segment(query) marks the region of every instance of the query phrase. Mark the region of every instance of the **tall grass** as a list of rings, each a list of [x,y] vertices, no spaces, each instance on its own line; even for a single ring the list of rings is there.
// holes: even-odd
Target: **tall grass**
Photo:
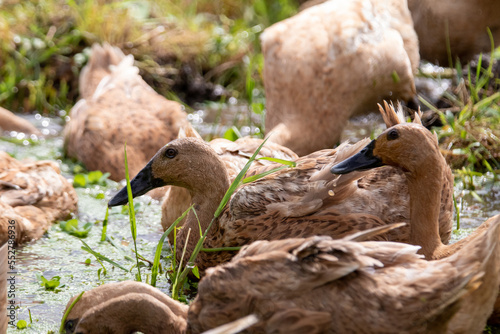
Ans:
[[[108,42],[121,48],[127,53],[133,54],[145,80],[163,95],[171,94],[172,87],[178,87],[179,72],[188,65],[195,76],[209,83],[221,84],[236,98],[246,98],[238,93],[244,91],[247,68],[243,60],[260,52],[258,39],[261,32],[267,26],[296,12],[298,7],[294,0],[271,1],[267,0],[198,0],[186,1],[180,0],[104,1],[82,0],[27,0],[7,2],[0,7],[0,78],[0,105],[16,111],[21,110],[54,113],[61,109],[68,110],[78,99],[78,75],[88,58],[87,48],[94,43]],[[255,71],[255,78],[261,83],[260,75]]]
[[[124,159],[125,167],[126,185],[128,197],[129,209],[129,216],[130,220],[131,232],[135,250],[136,259],[137,267],[137,271],[136,280],[142,283],[139,261],[139,256],[137,250],[137,244],[136,240],[137,236],[137,229],[133,199],[128,168],[127,152],[126,147],[126,142],[124,145]]]
[[[499,80],[494,78],[492,70],[494,60],[492,58],[487,68],[483,68],[483,58],[480,54],[475,72],[468,64],[465,80],[460,63],[456,63],[457,80],[458,84],[455,94],[448,92],[444,95],[459,111],[455,113],[449,110],[441,114],[441,120],[444,125],[442,130],[438,131],[441,147],[446,148],[446,157],[452,168],[463,168],[475,172],[491,172],[495,174],[500,167],[500,94],[497,90],[500,86]],[[495,50],[491,33],[489,32],[492,45],[492,55]]]

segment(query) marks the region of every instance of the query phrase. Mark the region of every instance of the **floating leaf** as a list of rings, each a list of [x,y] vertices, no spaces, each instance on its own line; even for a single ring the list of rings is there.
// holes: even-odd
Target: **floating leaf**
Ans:
[[[60,278],[59,276],[55,276],[48,280],[42,275],[36,274],[37,278],[40,283],[40,285],[46,289],[47,290],[53,290],[60,285]]]
[[[103,175],[104,174],[100,171],[92,171],[88,173],[87,177],[90,184],[95,184],[99,183],[100,180]]]
[[[86,180],[84,175],[82,174],[76,174],[74,177],[73,182],[73,186],[76,187],[85,187],[86,185]]]
[[[17,323],[17,329],[23,329],[27,328],[27,322],[24,320],[19,320]]]
[[[69,220],[60,222],[60,226],[63,231],[69,234],[80,238],[84,238],[87,237],[93,225],[92,223],[86,223],[80,230],[78,226],[79,221],[76,219],[71,219]]]

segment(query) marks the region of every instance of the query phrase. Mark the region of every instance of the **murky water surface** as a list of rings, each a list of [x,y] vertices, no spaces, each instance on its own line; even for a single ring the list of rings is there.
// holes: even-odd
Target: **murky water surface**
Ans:
[[[43,238],[17,249],[16,260],[17,273],[16,282],[16,302],[18,306],[17,320],[23,319],[30,323],[30,311],[32,321],[29,328],[21,331],[9,329],[11,333],[45,333],[58,330],[64,309],[68,300],[74,295],[107,282],[133,279],[137,270],[125,271],[104,262],[107,271],[107,275],[97,274],[101,266],[92,255],[81,249],[82,243],[78,238],[68,235],[56,223]],[[107,234],[112,242],[100,242],[102,227],[102,221],[105,215],[107,202],[122,185],[108,180],[107,186],[92,186],[85,188],[77,188],[79,199],[79,212],[77,216],[81,225],[91,221],[94,225],[87,238],[83,239],[91,248],[131,270],[135,264],[130,227],[127,213],[121,207],[112,209],[110,213]],[[62,159],[61,118],[47,118],[37,115],[26,117],[45,133],[47,137],[34,142],[16,133],[11,133],[11,138],[0,140],[0,149],[8,152],[17,158],[48,159],[57,160],[64,175],[71,179],[78,168],[74,163]],[[466,188],[461,180],[457,179],[455,194],[460,212],[460,230],[453,235],[454,241],[466,235],[486,219],[500,212],[500,188],[491,175],[474,178],[475,194]],[[263,116],[249,113],[247,106],[238,104],[236,100],[224,105],[215,104],[201,107],[189,115],[190,120],[203,136],[221,136],[233,125],[237,126],[243,135],[259,134]],[[160,223],[161,210],[160,203],[142,196],[136,202],[138,235],[137,240],[138,253],[152,262],[157,243],[162,233]],[[375,136],[382,132],[384,128],[380,115],[373,114],[352,119],[343,135],[343,139],[349,139],[353,142],[368,136]],[[37,274],[49,279],[54,276],[59,276],[61,284],[55,291],[47,291],[38,283]],[[157,287],[168,293],[169,284],[164,274],[159,277]],[[150,270],[147,266],[142,269],[142,278],[147,281],[150,277]],[[164,245],[165,257],[169,254],[168,245]],[[163,259],[162,264],[166,267],[168,259]],[[84,263],[87,259],[91,260],[90,266]]]

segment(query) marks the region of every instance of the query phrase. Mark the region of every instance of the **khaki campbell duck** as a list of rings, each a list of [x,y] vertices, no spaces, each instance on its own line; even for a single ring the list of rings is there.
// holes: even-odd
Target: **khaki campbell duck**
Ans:
[[[170,101],[156,93],[139,75],[139,69],[133,65],[134,60],[131,55],[126,56],[118,49],[107,45],[101,46],[94,44],[89,62],[82,71],[80,82],[82,98],[73,108],[70,113],[70,120],[64,129],[65,149],[68,156],[82,161],[88,170],[97,170],[110,173],[110,179],[117,181],[125,178],[123,151],[125,141],[127,148],[130,176],[134,176],[164,144],[176,138],[180,128],[188,125],[186,114],[177,102]]]
[[[406,0],[331,0],[307,9],[266,29],[261,37],[264,60],[264,79],[266,98],[266,133],[273,132],[272,140],[291,149],[300,156],[322,149],[334,147],[338,143],[343,129],[350,117],[375,110],[375,103],[387,98],[411,101],[416,95],[413,76],[419,65],[418,42]]]
[[[7,241],[11,235],[9,231],[14,231],[14,241],[18,244],[38,239],[49,229],[52,223],[69,218],[71,213],[77,211],[77,195],[71,184],[61,174],[56,162],[48,161],[21,162],[11,157],[6,152],[0,152],[0,244]]]
[[[163,303],[168,309],[170,313],[170,318],[178,317],[183,320],[187,318],[188,306],[173,300],[159,290],[147,284],[133,281],[125,281],[123,282],[105,284],[84,293],[82,297],[74,306],[71,310],[66,319],[64,326],[66,333],[73,333],[77,325],[87,312],[96,306],[104,302],[114,300],[115,303],[119,297],[126,296],[132,294],[141,294],[142,298],[147,298],[149,303]],[[67,310],[77,296],[75,296],[67,303],[66,310]],[[139,320],[145,321],[146,317]],[[155,321],[161,321],[158,317]],[[112,333],[117,333],[121,331],[115,331]]]
[[[6,109],[0,107],[0,137],[2,134],[2,132],[8,131],[12,131],[21,132],[29,135],[33,134],[41,137],[41,132],[33,125],[28,121],[18,116]]]
[[[218,155],[223,162],[227,172],[228,180],[231,183],[243,168],[253,154],[262,143],[262,139],[248,137],[244,137],[233,142],[229,140],[221,138],[213,139],[208,143]],[[168,186],[163,198],[161,223],[164,230],[167,230],[175,221],[191,204],[191,197],[187,189],[182,187]],[[299,157],[288,148],[280,145],[268,142],[260,151],[253,165],[254,166],[267,166],[275,163],[268,160],[261,160],[262,157],[268,157],[285,160],[295,160]],[[192,137],[201,139],[201,136],[191,127],[181,129],[178,138]],[[173,244],[173,232],[169,236],[170,243]],[[183,226],[181,221],[177,227]]]
[[[424,59],[445,66],[450,66],[449,59],[454,63],[458,56],[463,65],[470,60],[477,54],[491,51],[491,42],[486,28],[490,28],[495,46],[500,45],[500,2],[496,0],[443,0],[439,1],[425,0],[408,0],[408,4],[414,23],[415,29],[419,39],[420,56]]]
[[[245,330],[250,333],[454,333],[449,329],[457,317],[467,317],[463,310],[466,298],[482,287],[486,275],[484,271],[499,255],[498,239],[500,234],[500,218],[490,224],[490,228],[456,254],[439,261],[425,261],[417,252],[419,247],[401,243],[373,241],[359,241],[380,231],[367,231],[339,240],[324,236],[316,236],[304,239],[288,239],[273,241],[258,241],[246,246],[228,263],[207,270],[207,275],[199,282],[198,294],[184,316],[186,306],[165,296],[160,298],[151,293],[152,288],[142,283],[128,282],[104,285],[85,293],[70,314],[71,326],[79,334],[111,333],[123,334],[138,331],[155,334],[164,333],[200,333],[253,314],[258,319]],[[115,290],[114,293],[95,293],[103,290]],[[464,327],[462,333],[474,333]],[[490,307],[476,303],[477,308]],[[385,225],[383,231],[394,227]],[[484,324],[485,318],[475,320]]]
[[[444,169],[448,168],[446,162],[439,149],[437,137],[421,125],[417,114],[415,118],[415,123],[399,124],[388,129],[358,153],[331,168],[331,172],[335,174],[344,174],[356,171],[367,170],[385,165],[393,166],[401,169],[407,177],[410,197],[410,214],[411,218],[409,242],[422,247],[420,251],[428,260],[445,259],[471,244],[476,244],[481,247],[478,239],[485,238],[485,234],[499,219],[499,215],[491,218],[485,222],[471,235],[451,245],[444,245],[440,239],[438,218],[440,213],[441,189],[444,181],[442,177]],[[492,308],[474,308],[481,303],[485,305],[492,305],[496,298],[500,282],[499,278],[500,258],[493,262],[485,270],[482,287],[468,297],[464,307],[469,309],[468,316],[461,317],[460,325],[451,326],[458,330],[462,328],[470,328],[463,333],[480,333],[485,325],[481,322],[475,322],[475,319],[483,319],[486,312],[486,319],[490,314]],[[498,243],[498,238],[492,241]]]
[[[391,223],[410,221],[409,198],[404,172],[390,166],[375,172],[370,171],[353,174],[346,178],[331,175],[329,167],[355,153],[369,141],[365,140],[355,145],[344,144],[333,150],[322,150],[296,160],[296,168],[287,168],[258,180],[239,187],[222,213],[215,221],[205,240],[204,247],[213,248],[242,246],[257,240],[270,240],[318,235],[327,235],[337,238],[365,229]],[[188,234],[187,253],[188,258],[199,238],[198,217],[203,231],[208,227],[217,208],[229,186],[228,172],[218,154],[206,143],[196,138],[181,138],[171,142],[159,151],[131,183],[133,196],[139,196],[152,189],[166,185],[179,186],[188,189],[198,216],[190,212],[182,230],[177,235],[177,256],[181,256]],[[452,200],[453,183],[450,168],[443,170],[442,200],[439,215],[439,234],[444,244],[449,241],[451,230]],[[204,274],[203,269],[228,261],[235,252],[201,252],[195,262]],[[393,241],[409,242],[410,227],[406,226],[376,238]],[[129,201],[125,187],[109,201],[110,206],[123,205]],[[247,172],[247,176],[270,170],[277,165],[252,168]],[[385,120],[390,124],[401,121],[395,115]]]

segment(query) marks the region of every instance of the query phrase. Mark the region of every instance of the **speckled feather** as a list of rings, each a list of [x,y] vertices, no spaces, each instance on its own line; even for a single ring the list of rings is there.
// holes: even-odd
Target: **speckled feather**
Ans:
[[[37,161],[21,162],[11,157],[6,153],[0,151],[0,243],[7,241],[8,235],[9,220],[15,220],[15,240],[17,244],[40,238],[50,227],[53,222],[66,219],[77,209],[77,196],[71,184],[62,176],[56,163],[51,161]]]
[[[238,188],[227,206],[209,232],[204,244],[206,248],[242,246],[256,240],[269,240],[318,235],[327,235],[338,238],[365,229],[391,223],[403,222],[410,223],[409,196],[404,173],[393,167],[385,167],[372,171],[356,172],[341,176],[331,174],[330,167],[359,151],[367,143],[366,139],[352,146],[346,143],[333,150],[322,150],[296,160],[297,167],[284,169]],[[209,145],[200,140],[187,137],[172,142],[167,146],[178,149],[179,155],[171,161],[163,156],[162,149],[153,159],[153,176],[173,185],[182,185],[198,198],[195,202],[202,229],[207,227],[218,205],[229,185],[229,177],[224,163]],[[443,242],[447,244],[451,231],[452,203],[451,199],[452,183],[450,168],[443,171],[448,176],[442,187],[443,199],[439,230]],[[202,273],[204,269],[229,260],[235,252],[200,252],[196,262]],[[410,225],[377,237],[381,240],[409,242]],[[192,229],[187,249],[189,254],[195,246],[199,229],[196,217],[188,215],[187,227]],[[187,232],[185,228],[178,233],[177,245],[179,258],[186,241]],[[263,172],[280,165],[273,164],[249,169],[247,176]],[[392,122],[401,121],[398,117],[391,117]]]
[[[243,248],[231,262],[207,270],[207,275],[200,283],[197,297],[190,307],[188,315],[188,332],[198,333],[249,314],[256,314],[261,321],[248,331],[255,333],[457,333],[455,323],[466,316],[465,299],[483,283],[485,271],[499,256],[500,219],[497,219],[473,241],[456,254],[446,259],[428,262],[416,253],[418,246],[388,242],[352,242],[345,240],[332,240],[328,237],[313,237],[306,239],[289,239],[277,241],[257,241]],[[470,307],[483,308],[482,304],[477,303]]]
[[[209,144],[222,161],[226,169],[229,182],[232,182],[248,161],[253,154],[262,143],[263,139],[244,137],[233,142],[226,139],[220,138],[215,139],[209,142]],[[161,223],[164,230],[168,229],[175,220],[188,208],[191,203],[191,197],[187,189],[179,187],[169,186],[166,190],[162,204],[162,214]],[[265,160],[257,160],[262,157],[270,157],[290,161],[299,158],[296,154],[287,148],[274,143],[268,142],[261,150],[253,164],[253,169],[262,166],[276,165],[275,163]],[[181,128],[178,138],[184,138],[189,137],[201,139],[201,136],[191,127]],[[168,236],[173,244],[173,233]],[[177,226],[182,226],[182,222]]]
[[[251,315],[258,321],[246,329],[245,333],[467,333],[476,333],[469,327],[456,327],[462,318],[467,318],[468,297],[476,292],[485,282],[486,272],[499,257],[500,217],[496,218],[458,253],[446,259],[426,262],[417,252],[418,246],[391,242],[355,241],[346,238],[339,240],[319,236],[275,241],[258,241],[246,246],[228,263],[209,269],[198,287],[198,294],[186,312],[186,306],[140,282],[123,282],[103,285],[86,293],[69,318],[80,320],[76,331],[83,334],[112,333],[147,332],[153,334],[200,333]],[[359,233],[357,239],[361,239],[395,228],[393,224],[382,228]],[[476,299],[470,307],[485,308]]]

